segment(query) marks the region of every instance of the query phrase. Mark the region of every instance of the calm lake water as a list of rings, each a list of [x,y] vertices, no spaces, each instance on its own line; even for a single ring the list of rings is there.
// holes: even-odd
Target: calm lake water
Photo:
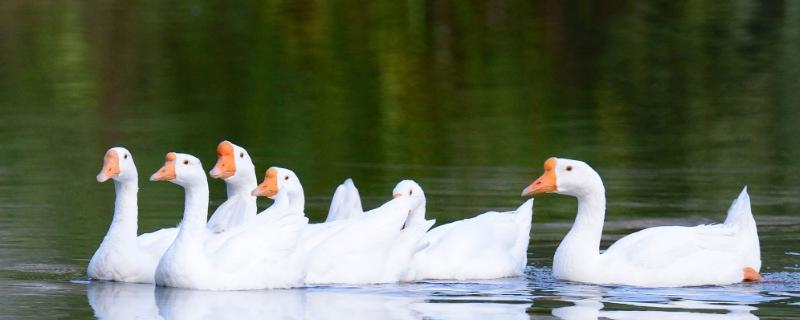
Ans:
[[[511,1],[450,2],[446,1],[241,1],[225,4],[209,1],[10,1],[0,3],[0,203],[0,318],[222,318],[565,319],[781,319],[800,317],[800,2],[718,1],[664,2],[589,1],[578,3]],[[764,282],[712,287],[661,289],[586,285],[555,280],[549,275],[553,252],[575,218],[576,200],[559,195],[536,199],[527,276],[520,278],[470,282],[427,282],[359,287],[318,287],[289,290],[238,292],[208,292],[86,281],[85,267],[109,225],[113,208],[113,186],[95,182],[106,148],[121,145],[131,149],[140,173],[140,233],[175,225],[181,217],[183,196],[181,188],[143,179],[160,166],[167,151],[192,152],[208,167],[215,161],[215,144],[226,138],[249,149],[260,172],[273,164],[294,169],[305,185],[309,218],[323,220],[334,187],[348,176],[356,180],[367,209],[387,200],[396,181],[412,177],[426,189],[429,216],[442,224],[492,210],[510,210],[523,202],[518,193],[541,173],[542,162],[551,155],[586,160],[603,176],[609,200],[603,247],[631,231],[658,225],[690,225],[722,221],[728,206],[744,185],[748,185],[761,238]],[[211,209],[225,200],[224,183],[211,180]]]

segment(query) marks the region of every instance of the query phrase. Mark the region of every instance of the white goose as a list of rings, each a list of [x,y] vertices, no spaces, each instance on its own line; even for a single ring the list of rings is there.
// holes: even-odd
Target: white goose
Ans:
[[[619,284],[654,287],[665,287],[727,284],[751,280],[762,280],[758,272],[761,266],[759,242],[755,223],[751,211],[749,197],[745,188],[731,206],[723,224],[690,227],[670,226],[648,228],[629,235],[617,241],[601,254],[599,248],[604,220],[606,203],[604,186],[598,173],[584,162],[550,157],[544,164],[545,173],[522,192],[523,196],[556,193],[578,197],[578,212],[573,226],[556,250],[553,263],[553,274],[555,278],[573,281],[600,284]]]
[[[305,216],[304,208],[305,204],[304,190],[297,175],[291,170],[277,167],[271,167],[266,171],[264,180],[251,194],[255,196],[263,196],[274,200],[273,204],[257,215],[257,220],[264,221],[287,214]],[[303,239],[300,251],[308,252],[332,235],[339,232],[348,225],[347,219],[334,220],[329,222],[309,224],[303,231]],[[363,212],[351,213],[345,212],[346,208],[355,208],[351,205],[347,206],[341,205],[336,209],[331,207],[330,212],[337,212],[340,217],[349,216],[358,216]],[[339,203],[344,196],[339,187],[334,197]]]
[[[268,223],[249,223],[223,235],[227,238],[218,249],[208,250],[206,243],[206,221],[208,206],[208,184],[200,161],[190,154],[167,153],[165,165],[150,177],[152,181],[169,181],[184,187],[186,196],[184,214],[177,237],[158,263],[155,274],[155,281],[157,285],[195,289],[222,290],[235,290],[291,287],[301,285],[303,277],[303,253],[295,250],[302,230],[307,223],[307,219],[299,215],[285,215]]]
[[[225,180],[227,192],[227,200],[217,208],[208,221],[208,229],[215,233],[223,232],[244,224],[256,215],[257,211],[256,197],[251,195],[251,191],[257,186],[257,180],[253,163],[248,153],[245,149],[226,140],[218,144],[217,151],[218,161],[209,174],[212,178]]]
[[[426,234],[420,244],[422,249],[415,253],[407,274],[404,280],[441,279],[454,279],[458,280],[475,279],[490,279],[523,275],[527,260],[527,254],[531,225],[533,199],[522,204],[516,211],[502,212],[487,212],[472,218],[457,221],[436,227]],[[413,180],[405,180],[398,183],[393,192],[394,198],[400,198],[414,196],[425,197],[422,188]],[[405,227],[413,226],[425,222],[425,208],[421,205],[422,209],[412,214]]]
[[[405,272],[409,261],[421,238],[432,224],[424,224],[410,228],[402,228],[409,214],[419,209],[424,200],[419,197],[406,197],[391,200],[380,207],[361,214],[356,218],[309,225],[305,228],[299,251],[308,253],[307,267],[306,284],[331,284],[336,283],[359,284],[397,282]],[[288,200],[291,213],[304,214],[304,196],[302,187],[298,178],[291,170],[273,167],[267,170],[264,181],[252,193],[272,198],[285,194]]]
[[[177,228],[167,228],[158,231],[137,236],[138,205],[137,207],[138,179],[137,170],[130,152],[126,148],[116,147],[108,150],[105,155],[103,168],[97,176],[97,182],[103,182],[113,178],[116,192],[115,208],[112,222],[106,235],[88,264],[87,273],[90,279],[121,281],[126,282],[154,283],[154,271],[159,260],[177,234]]]

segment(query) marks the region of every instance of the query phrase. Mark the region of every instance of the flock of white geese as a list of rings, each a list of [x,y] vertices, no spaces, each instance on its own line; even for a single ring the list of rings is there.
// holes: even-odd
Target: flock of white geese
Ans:
[[[178,226],[138,235],[137,215],[138,174],[130,151],[116,146],[106,152],[102,169],[96,178],[100,183],[113,178],[116,194],[114,213],[108,232],[89,262],[87,273],[91,279],[155,284],[160,286],[212,290],[236,290],[298,287],[322,284],[372,284],[437,279],[446,280],[489,279],[524,275],[533,213],[533,199],[528,200],[513,212],[491,212],[431,228],[436,221],[426,219],[424,191],[412,180],[401,180],[393,189],[391,198],[378,208],[363,211],[358,191],[350,179],[336,188],[325,223],[310,223],[304,212],[304,192],[298,177],[291,170],[275,167],[267,169],[263,182],[258,184],[255,168],[247,150],[225,140],[217,146],[218,161],[209,174],[212,178],[224,180],[227,188],[227,200],[208,218],[209,192],[206,174],[199,160],[193,155],[169,152],[163,166],[150,177],[150,181],[168,181],[185,188],[184,215]],[[578,198],[578,211],[574,224],[557,249],[553,261],[552,271],[555,278],[577,282],[659,287],[729,284],[744,281],[760,281],[760,246],[746,188],[734,201],[724,223],[691,227],[667,226],[644,229],[622,238],[601,253],[600,244],[605,213],[605,191],[599,174],[584,162],[560,158],[550,158],[545,162],[543,175],[522,191],[523,196],[557,193]],[[259,213],[256,204],[257,195],[275,200],[271,206]]]

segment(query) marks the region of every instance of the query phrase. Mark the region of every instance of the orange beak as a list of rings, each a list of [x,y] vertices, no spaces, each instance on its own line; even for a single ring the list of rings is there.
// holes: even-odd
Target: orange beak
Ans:
[[[119,157],[116,151],[110,150],[105,153],[103,166],[101,170],[98,174],[96,178],[98,182],[104,182],[111,178],[120,174]]]
[[[533,195],[534,196],[545,193],[551,193],[557,191],[557,180],[555,170],[557,160],[555,157],[551,157],[545,162],[544,167],[545,172],[536,180],[522,191],[521,196]]]
[[[400,193],[396,193],[394,194],[393,195],[393,199],[396,199],[402,196],[402,194]]]
[[[270,198],[274,197],[278,193],[277,178],[278,173],[277,169],[273,168],[269,168],[266,172],[265,177],[263,182],[257,186],[257,188],[252,191],[250,195],[257,196],[264,196]]]
[[[166,160],[164,165],[150,177],[150,181],[170,181],[176,179],[175,164],[176,155],[173,151],[166,154]]]
[[[226,140],[220,143],[217,148],[218,161],[214,167],[209,173],[210,176],[217,179],[227,179],[233,176],[236,172],[235,157],[233,144]]]

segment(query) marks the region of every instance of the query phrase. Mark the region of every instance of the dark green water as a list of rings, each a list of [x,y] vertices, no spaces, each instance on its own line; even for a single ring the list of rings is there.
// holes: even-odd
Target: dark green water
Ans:
[[[0,318],[112,316],[101,310],[124,310],[132,304],[168,318],[181,318],[183,308],[232,301],[285,301],[287,317],[311,317],[330,308],[330,315],[392,315],[397,318],[530,317],[577,319],[640,317],[706,318],[720,315],[782,319],[800,316],[800,52],[800,2],[710,1],[649,3],[617,1],[556,2],[490,1],[469,3],[442,1],[331,2],[291,1],[218,3],[209,1],[10,1],[0,3],[0,212]],[[109,224],[113,207],[113,187],[94,182],[106,148],[119,145],[131,149],[142,178],[159,168],[167,151],[192,152],[208,167],[215,161],[215,145],[226,138],[249,149],[260,171],[274,164],[293,169],[304,182],[310,218],[322,220],[335,185],[352,176],[369,208],[384,202],[398,179],[413,178],[426,189],[429,217],[445,222],[520,205],[519,192],[540,174],[542,162],[551,155],[586,160],[603,175],[609,201],[604,245],[636,229],[665,224],[688,225],[721,221],[731,200],[748,184],[760,233],[766,283],[719,287],[664,290],[586,286],[555,281],[549,275],[552,254],[574,218],[575,199],[557,196],[536,199],[528,278],[483,283],[431,283],[354,288],[327,288],[225,296],[86,282],[85,267]],[[140,181],[140,232],[176,225],[182,211],[182,191],[173,185]],[[225,200],[224,184],[212,180],[212,208]],[[328,300],[335,301],[348,312],[336,312]]]

